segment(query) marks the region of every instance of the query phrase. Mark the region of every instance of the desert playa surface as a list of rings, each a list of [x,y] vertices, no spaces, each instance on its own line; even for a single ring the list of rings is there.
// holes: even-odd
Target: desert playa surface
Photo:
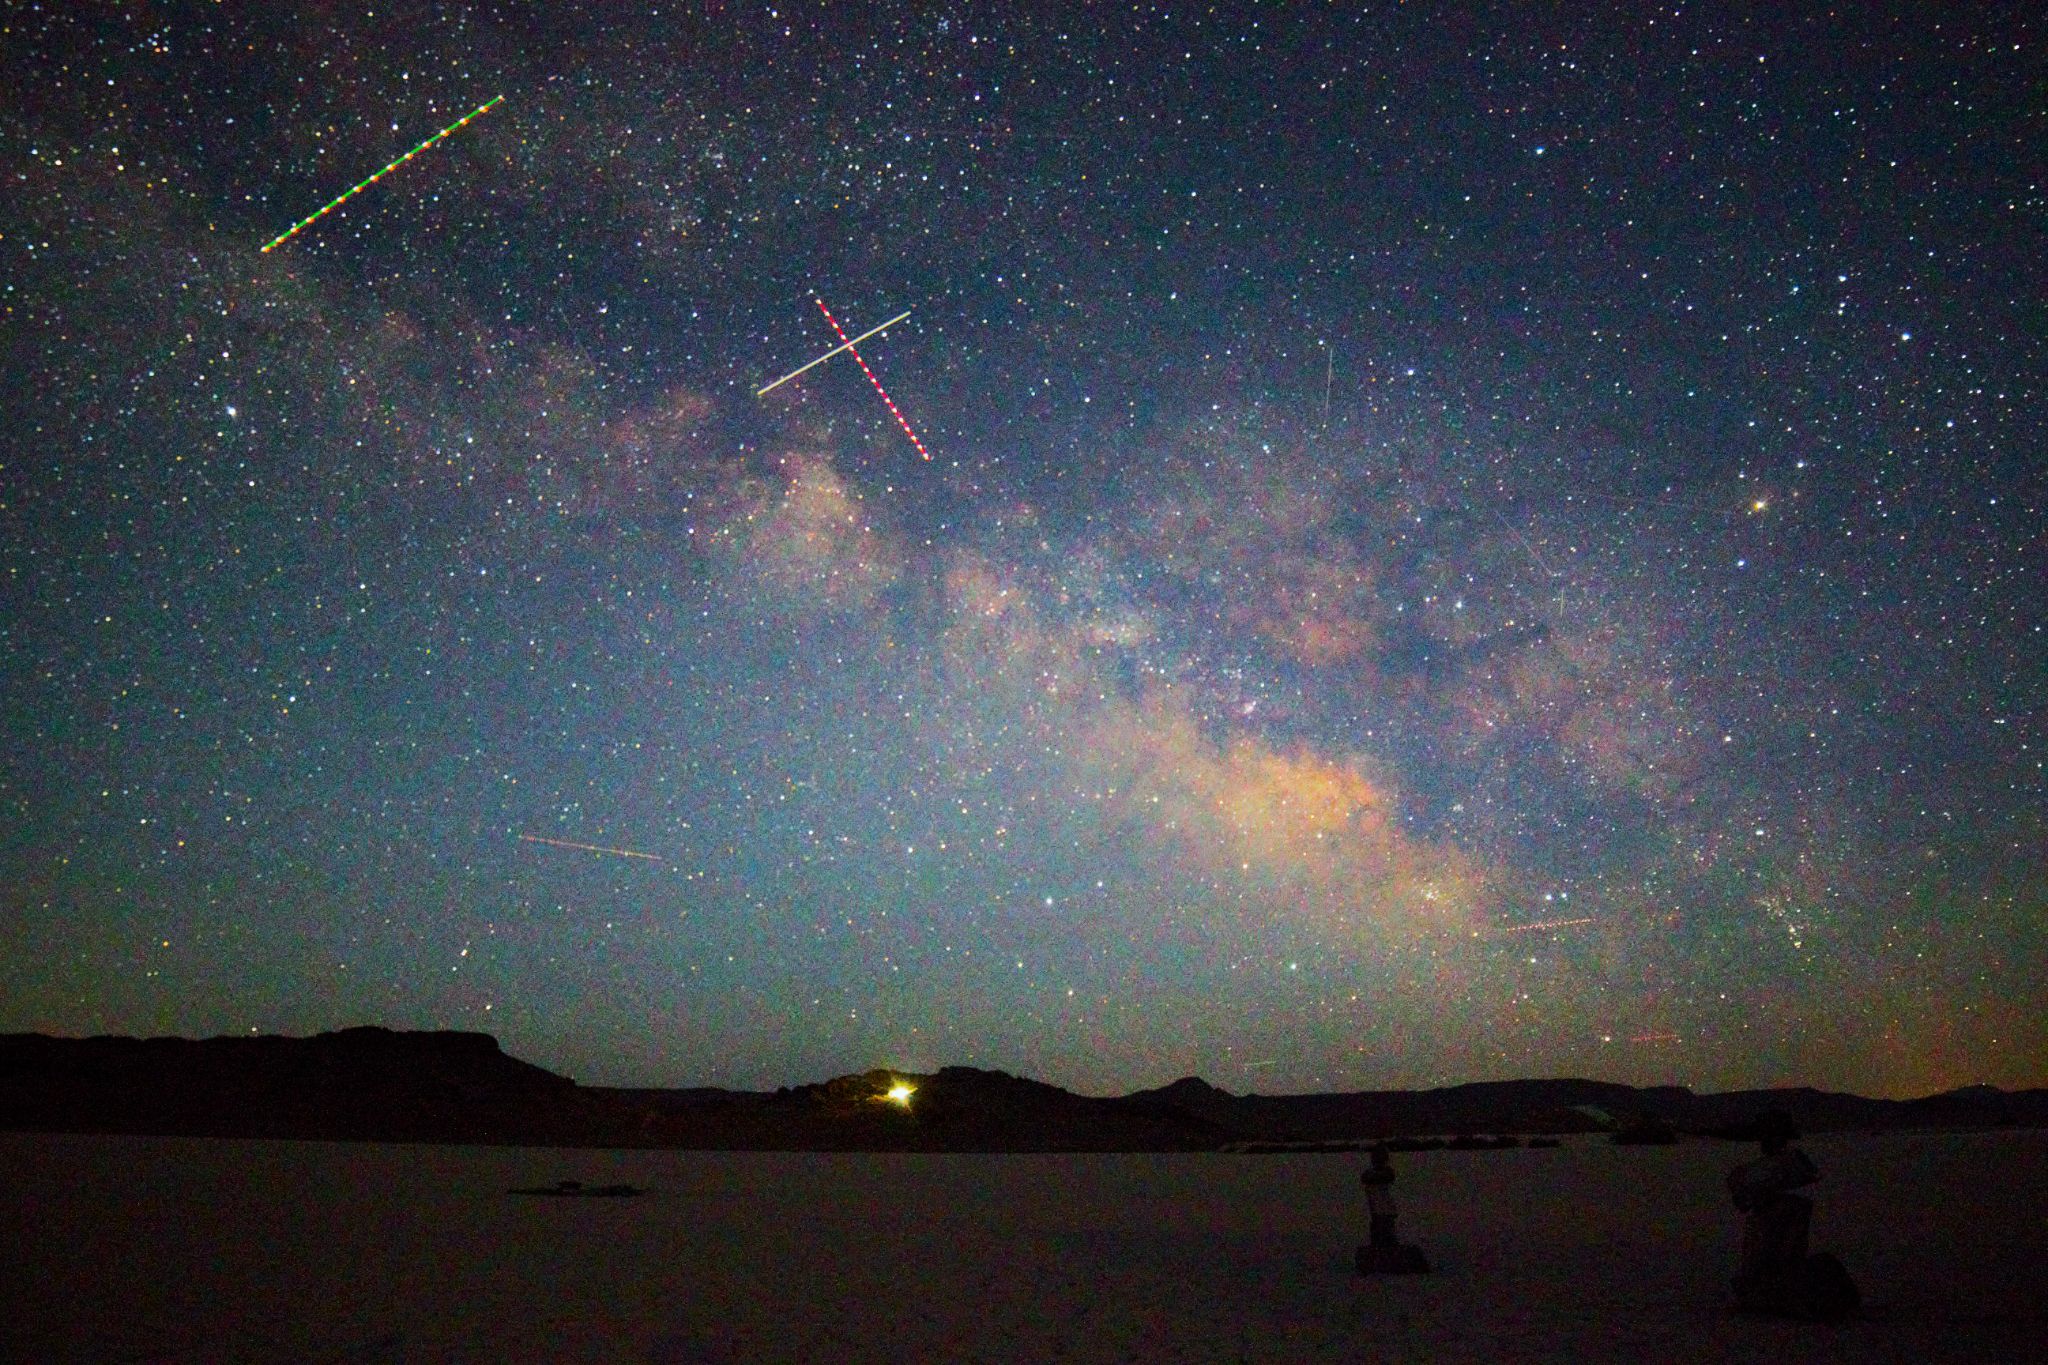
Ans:
[[[1706,1140],[1641,1149],[1576,1138],[1560,1149],[1398,1155],[1402,1236],[1427,1248],[1438,1273],[1411,1279],[1361,1279],[1350,1262],[1365,1225],[1356,1154],[934,1155],[581,1150],[1,1134],[0,1241],[10,1248],[0,1285],[0,1353],[10,1360],[63,1362],[820,1361],[1996,1361],[2038,1359],[2048,1328],[2048,1132],[1813,1136],[1803,1144],[1822,1167],[1813,1243],[1841,1254],[1870,1305],[1863,1319],[1831,1327],[1741,1317],[1726,1302],[1740,1232],[1721,1177],[1754,1148]],[[568,1179],[643,1188],[636,1198],[553,1199],[507,1193]]]

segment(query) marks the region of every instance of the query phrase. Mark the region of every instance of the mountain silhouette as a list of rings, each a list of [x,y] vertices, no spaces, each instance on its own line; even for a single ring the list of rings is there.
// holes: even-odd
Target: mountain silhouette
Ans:
[[[951,1065],[929,1074],[875,1070],[772,1091],[590,1087],[510,1056],[487,1034],[357,1027],[311,1037],[133,1038],[0,1034],[0,1129],[253,1138],[786,1150],[1006,1151],[1192,1151],[1253,1144],[1338,1144],[1417,1136],[1662,1131],[1742,1138],[1757,1112],[1784,1108],[1805,1131],[2048,1127],[2048,1090],[1973,1086],[1903,1102],[1797,1088],[1696,1095],[1684,1086],[1639,1087],[1575,1078],[1482,1082],[1437,1089],[1281,1095],[1233,1094],[1195,1077],[1117,1097],[1091,1097],[999,1071]]]

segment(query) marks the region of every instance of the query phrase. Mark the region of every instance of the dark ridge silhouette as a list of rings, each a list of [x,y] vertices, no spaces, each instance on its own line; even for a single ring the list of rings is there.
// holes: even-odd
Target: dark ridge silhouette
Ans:
[[[1513,1136],[1608,1132],[1623,1144],[1700,1135],[1748,1140],[1756,1113],[1783,1109],[1805,1132],[2048,1126],[2048,1090],[2006,1091],[1979,1085],[1910,1101],[1876,1100],[1803,1088],[1700,1096],[1683,1087],[1640,1088],[1584,1079],[1493,1081],[1432,1090],[1237,1096],[1193,1077],[1120,1097],[1090,1097],[998,1071],[949,1066],[929,1075],[879,1070],[769,1092],[589,1087],[504,1054],[489,1034],[397,1031],[364,1027],[309,1037],[227,1037],[202,1040],[0,1035],[0,1130],[526,1145],[791,1150],[1010,1151],[1332,1151],[1383,1138],[1426,1148],[1482,1150],[1518,1145]]]
[[[1614,1131],[1641,1118],[1660,1118],[1669,1122],[1695,1098],[1681,1086],[1639,1089],[1621,1084],[1577,1079],[1533,1080],[1475,1083],[1428,1091],[1376,1091],[1280,1096],[1232,1095],[1191,1076],[1156,1090],[1138,1092],[1128,1098],[1172,1105],[1259,1140],[1303,1142],[1438,1134],[1525,1133],[1568,1133]]]
[[[641,1111],[641,1139],[664,1145],[713,1148],[811,1150],[999,1151],[1144,1151],[1215,1150],[1238,1134],[1176,1107],[1129,1098],[1092,1098],[1000,1071],[948,1066],[930,1075],[877,1070],[772,1092],[613,1090],[603,1092]],[[887,1097],[899,1083],[912,1089],[901,1103]]]
[[[108,1037],[60,1039],[31,1034],[0,1035],[0,1127],[15,1129],[352,1140],[477,1142],[575,1140],[603,1104],[571,1080],[504,1054],[491,1035],[448,1031],[406,1032],[360,1026],[302,1039],[275,1036],[221,1037],[204,1040]]]

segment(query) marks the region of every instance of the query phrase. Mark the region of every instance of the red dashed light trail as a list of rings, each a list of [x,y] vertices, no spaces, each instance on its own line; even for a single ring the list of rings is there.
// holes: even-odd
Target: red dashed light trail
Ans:
[[[820,298],[814,300],[842,343],[842,348],[851,354],[880,396],[912,444],[924,460],[931,461],[931,456],[906,419],[840,325]]]

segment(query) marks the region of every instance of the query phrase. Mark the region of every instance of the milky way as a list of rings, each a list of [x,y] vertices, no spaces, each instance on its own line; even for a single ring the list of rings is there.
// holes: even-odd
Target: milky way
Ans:
[[[1260,10],[1016,7],[542,6],[417,13],[46,6],[5,19],[0,252],[8,436],[1,459],[0,1028],[70,1033],[300,1033],[355,1023],[475,1029],[588,1083],[782,1085],[874,1066],[994,1066],[1102,1094],[1198,1073],[1231,1090],[1366,1088],[1553,1073],[1719,1087],[1796,1082],[1890,1094],[2041,1081],[2048,1053],[2044,779],[2044,277],[2040,26],[2008,10],[1905,25],[1810,13]],[[492,112],[264,253],[307,210],[500,92]],[[818,299],[850,334],[905,319],[771,393],[755,390],[838,343]]]

